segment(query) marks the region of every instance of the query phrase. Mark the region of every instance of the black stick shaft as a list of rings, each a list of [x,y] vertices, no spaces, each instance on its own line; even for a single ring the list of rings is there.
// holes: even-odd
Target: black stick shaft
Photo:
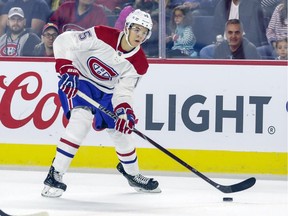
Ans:
[[[199,172],[199,171],[192,167],[184,161],[166,149],[154,141],[150,138],[145,135],[135,128],[134,128],[133,132],[137,134],[139,136],[147,141],[157,148],[170,157],[192,172],[214,186],[215,186],[219,185],[217,184],[203,174]]]
[[[256,180],[255,178],[250,178],[234,185],[226,186],[221,185],[213,181],[209,178],[194,168],[178,157],[163,147],[147,136],[145,135],[135,128],[134,127],[133,132],[154,146],[173,159],[204,180],[217,189],[224,193],[231,193],[241,191],[247,189],[251,187],[255,184]],[[112,118],[116,121],[118,117],[117,115],[104,107],[86,95],[78,90],[78,95],[103,112]]]

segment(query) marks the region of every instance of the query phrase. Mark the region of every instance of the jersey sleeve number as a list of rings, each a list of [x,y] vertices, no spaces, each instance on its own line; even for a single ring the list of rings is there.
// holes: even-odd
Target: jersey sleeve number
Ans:
[[[80,40],[84,40],[92,36],[91,32],[90,31],[90,30],[86,31],[85,31],[81,33],[78,35],[79,39]]]

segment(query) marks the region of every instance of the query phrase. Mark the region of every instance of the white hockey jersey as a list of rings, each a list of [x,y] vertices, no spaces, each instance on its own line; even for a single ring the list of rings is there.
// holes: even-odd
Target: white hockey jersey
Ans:
[[[83,79],[88,81],[105,93],[113,93],[112,102],[114,107],[121,103],[126,102],[132,106],[132,99],[133,91],[142,76],[147,72],[148,64],[146,57],[141,47],[139,46],[135,48],[130,52],[126,53],[121,49],[120,42],[123,35],[125,37],[124,33],[110,27],[104,26],[96,26],[83,31],[75,31],[65,32],[58,36],[54,42],[53,46],[55,59],[64,59],[72,61],[73,65],[81,72],[79,79]]]

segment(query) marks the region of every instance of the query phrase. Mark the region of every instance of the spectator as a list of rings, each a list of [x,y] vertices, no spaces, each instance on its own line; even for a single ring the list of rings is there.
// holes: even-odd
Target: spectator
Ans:
[[[32,52],[36,44],[40,43],[40,39],[35,33],[31,32],[27,29],[25,29],[26,20],[24,16],[24,13],[22,9],[18,7],[14,7],[9,10],[8,15],[7,27],[8,27],[7,33],[6,33],[0,37],[0,56],[32,56]]]
[[[4,34],[6,30],[6,26],[8,18],[7,14],[10,9],[14,7],[21,7],[24,12],[26,20],[26,28],[32,28],[30,29],[40,37],[41,33],[43,27],[47,21],[51,13],[50,9],[45,0],[9,0],[5,5],[2,10],[2,12],[0,18],[0,36]]]
[[[115,25],[114,27],[120,30],[124,29],[125,22],[126,18],[130,13],[136,9],[139,9],[146,12],[151,14],[154,9],[158,8],[158,4],[156,1],[150,0],[152,1],[139,0],[135,0],[134,4],[130,4],[124,7],[121,11],[118,18],[115,23]]]
[[[288,23],[287,18],[287,0],[285,0],[284,3],[280,3],[275,9],[269,22],[269,24],[266,30],[266,36],[268,40],[269,44],[260,47],[256,47],[261,56],[265,59],[275,59],[276,51],[275,53],[276,45],[276,41],[281,39],[287,37],[287,30],[288,32],[287,23]]]
[[[287,9],[287,0],[285,0],[284,3],[279,4],[275,9],[273,13],[267,29],[266,32],[266,34],[269,44],[271,44],[274,49],[276,45],[276,41],[280,39],[288,37],[287,36],[288,28]]]
[[[58,26],[60,34],[66,31],[72,31],[83,30],[91,27],[97,25],[107,25],[107,18],[104,11],[102,6],[97,5],[94,0],[77,0],[73,1],[66,1],[58,7],[58,9],[54,12],[50,18],[50,21]]]
[[[250,42],[245,38],[244,39],[243,34],[244,32],[242,23],[237,19],[230,19],[232,20],[228,20],[225,26],[225,35],[227,39],[215,47],[215,51],[214,56],[215,59],[260,59],[260,55],[257,52],[255,45]]]
[[[50,22],[56,24],[59,28],[59,33],[72,30],[81,30],[89,28],[96,25],[108,25],[107,18],[102,7],[96,4],[94,0],[76,0],[74,1],[67,1],[60,5],[58,9],[54,12],[50,18]]]
[[[33,53],[33,55],[37,56],[50,57],[54,57],[53,47],[53,43],[56,38],[59,34],[59,30],[57,26],[55,24],[51,23],[47,23],[43,28],[41,37],[42,41],[42,42],[35,46]]]
[[[190,14],[188,8],[182,5],[175,7],[172,13],[171,24],[171,31],[172,31],[171,35],[166,38],[166,41],[168,45],[167,48],[168,48],[167,57],[196,57],[197,55],[193,48],[196,42],[196,38],[194,34],[191,26],[192,22]],[[170,50],[169,46],[169,43],[171,44],[172,42],[172,46]]]
[[[266,29],[264,24],[264,20],[263,11],[259,0],[220,0],[217,5],[215,9],[214,18],[214,39],[218,35],[223,35],[225,23],[230,19],[239,19],[243,24],[245,31],[245,37],[257,47],[267,44]]]
[[[287,50],[288,46],[287,37],[283,39],[281,39],[276,41],[276,49],[275,49],[277,54],[277,58],[275,59],[280,60],[288,60],[288,54]]]

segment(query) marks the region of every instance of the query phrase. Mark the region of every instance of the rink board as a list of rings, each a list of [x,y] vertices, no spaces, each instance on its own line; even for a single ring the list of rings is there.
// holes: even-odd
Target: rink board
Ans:
[[[243,152],[221,151],[193,150],[168,149],[172,153],[196,169],[201,172],[221,173],[242,174],[248,173],[261,174],[287,175],[287,153],[255,152]],[[30,145],[8,144],[0,144],[0,165],[7,165],[40,166],[50,166],[55,153],[56,146],[46,145]],[[72,168],[115,168],[118,162],[114,148],[108,147],[81,146],[74,159],[71,165]],[[142,170],[164,171],[175,172],[190,172],[187,169],[173,159],[168,156],[157,149],[148,149],[138,148],[137,151],[139,161],[139,165]]]
[[[150,65],[149,71],[139,84],[135,93],[135,112],[140,121],[136,128],[165,148],[170,150],[190,165],[204,172],[247,173],[287,174],[287,82],[287,62],[276,62],[232,61],[206,61],[153,61]],[[43,62],[33,59],[7,59],[0,62],[1,73],[0,78],[0,165],[49,166],[54,156],[57,142],[64,130],[64,125],[68,122],[64,119],[57,94],[57,78],[54,71],[54,60]],[[116,156],[111,141],[105,132],[96,132],[91,130],[72,163],[72,167],[103,168],[113,168],[117,162]],[[138,136],[135,140],[141,168],[149,170],[186,171],[183,167]]]

